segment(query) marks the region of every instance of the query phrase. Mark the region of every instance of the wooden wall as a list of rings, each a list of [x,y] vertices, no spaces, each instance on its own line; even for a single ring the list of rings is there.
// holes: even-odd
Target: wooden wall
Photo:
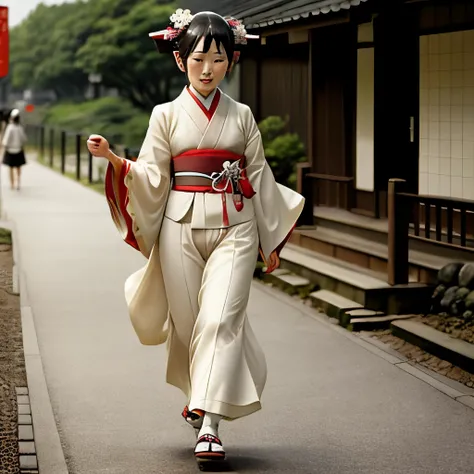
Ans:
[[[307,140],[308,88],[308,44],[287,45],[287,35],[280,35],[284,37],[269,42],[259,50],[248,55],[242,60],[241,98],[242,102],[250,106],[255,116],[258,121],[272,115],[284,117],[288,116],[289,120],[288,131],[299,135],[306,147]]]

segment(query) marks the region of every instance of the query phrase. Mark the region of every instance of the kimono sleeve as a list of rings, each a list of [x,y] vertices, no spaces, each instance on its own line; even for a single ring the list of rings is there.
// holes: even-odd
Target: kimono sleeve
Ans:
[[[250,110],[247,106],[243,111],[247,140],[245,151],[247,175],[256,193],[252,199],[257,220],[260,248],[263,255],[267,260],[273,251],[280,251],[290,236],[303,209],[304,199],[300,194],[276,182],[272,171],[265,158],[264,150],[260,131]]]
[[[166,205],[170,186],[170,151],[167,129],[167,118],[164,110],[159,106],[154,109],[150,120],[148,129],[136,163],[124,159],[119,177],[115,175],[114,168],[109,164],[106,176],[106,194],[113,220],[125,241],[138,250],[148,259],[159,234]]]

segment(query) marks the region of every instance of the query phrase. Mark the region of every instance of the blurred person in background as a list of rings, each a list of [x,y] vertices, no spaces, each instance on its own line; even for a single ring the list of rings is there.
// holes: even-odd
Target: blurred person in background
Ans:
[[[9,122],[5,129],[2,140],[2,145],[4,149],[3,164],[4,164],[10,167],[10,179],[11,189],[15,189],[20,190],[21,168],[26,162],[24,151],[24,146],[27,140],[25,132],[20,122],[20,113],[18,109],[13,109],[10,114]]]

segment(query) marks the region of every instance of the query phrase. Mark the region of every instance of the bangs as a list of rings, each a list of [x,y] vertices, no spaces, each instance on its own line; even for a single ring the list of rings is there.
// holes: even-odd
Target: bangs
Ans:
[[[207,53],[210,49],[212,42],[215,41],[219,53],[225,53],[230,64],[233,59],[235,41],[233,31],[222,17],[213,13],[202,13],[195,16],[189,27],[185,32],[182,38],[179,38],[179,51],[181,59],[185,62],[196,49],[202,38],[204,38],[204,48],[203,52]]]

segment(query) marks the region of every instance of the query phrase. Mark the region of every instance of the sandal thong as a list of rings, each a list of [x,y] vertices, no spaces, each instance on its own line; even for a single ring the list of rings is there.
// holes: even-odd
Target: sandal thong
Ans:
[[[196,458],[200,460],[219,461],[225,459],[226,454],[219,438],[211,434],[205,434],[200,436],[196,444],[194,453]]]

